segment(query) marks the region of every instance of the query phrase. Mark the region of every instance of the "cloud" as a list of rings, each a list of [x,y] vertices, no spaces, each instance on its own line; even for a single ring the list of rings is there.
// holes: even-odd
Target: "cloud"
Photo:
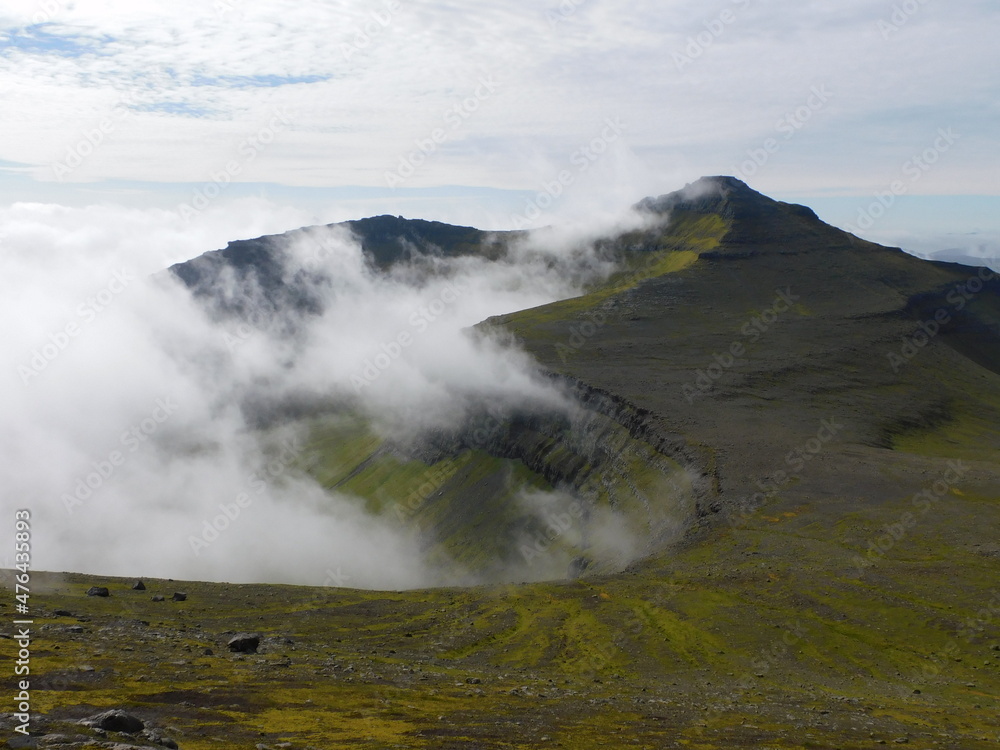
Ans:
[[[564,159],[608,116],[629,122],[626,145],[662,183],[680,184],[706,174],[728,173],[814,85],[827,85],[838,97],[759,177],[758,186],[768,191],[877,186],[910,150],[941,126],[962,131],[970,147],[920,185],[921,193],[995,193],[997,81],[989,37],[999,11],[993,3],[926,3],[894,20],[894,9],[856,0],[832,10],[820,2],[624,3],[478,3],[474,12],[454,1],[296,4],[280,0],[265,2],[172,3],[24,0],[6,6],[0,27],[10,40],[45,39],[46,44],[10,44],[0,60],[0,78],[12,113],[0,157],[34,164],[36,180],[52,180],[51,166],[127,97],[134,117],[111,136],[73,179],[198,183],[232,156],[239,143],[281,108],[294,122],[238,180],[304,186],[384,185],[384,174],[486,75],[496,77],[498,90],[415,176],[410,186],[473,185],[529,191],[549,176],[546,164]],[[507,158],[527,150],[539,154],[537,161]],[[677,55],[691,57],[690,65],[678,65]],[[631,194],[634,201],[657,189]]]
[[[323,583],[329,570],[342,571],[352,585],[388,589],[457,581],[455,575],[425,562],[418,538],[392,518],[370,516],[360,500],[325,491],[298,468],[308,432],[287,417],[290,408],[329,409],[365,415],[377,429],[401,444],[430,430],[453,429],[488,402],[492,408],[572,409],[565,397],[537,371],[531,359],[506,342],[476,335],[469,328],[487,317],[577,294],[582,284],[608,275],[614,264],[596,254],[586,235],[550,231],[522,241],[505,259],[420,257],[385,272],[373,271],[346,230],[321,228],[286,235],[282,272],[288,280],[303,280],[319,304],[308,313],[270,304],[252,280],[232,276],[217,288],[250,303],[243,322],[201,305],[172,276],[156,272],[171,261],[197,254],[243,221],[271,227],[299,219],[256,203],[254,217],[207,212],[192,226],[175,213],[100,207],[77,209],[22,203],[1,216],[4,232],[0,271],[0,305],[6,320],[16,321],[3,352],[0,383],[5,393],[0,481],[4,486],[3,514],[24,506],[33,512],[35,568],[211,580]]]

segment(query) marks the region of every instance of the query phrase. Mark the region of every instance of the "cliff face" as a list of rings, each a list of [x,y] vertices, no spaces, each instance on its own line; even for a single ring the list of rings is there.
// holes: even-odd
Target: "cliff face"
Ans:
[[[711,477],[703,467],[704,458],[678,437],[662,435],[649,420],[649,416],[611,395],[560,378],[560,387],[575,406],[569,411],[484,410],[473,414],[458,429],[425,433],[416,441],[397,442],[377,436],[361,418],[349,430],[332,427],[339,417],[322,418],[314,422],[306,467],[331,491],[365,498],[372,513],[397,521],[420,536],[429,559],[457,573],[456,582],[522,580],[573,577],[583,572],[611,574],[681,538],[700,518],[718,509]],[[351,455],[349,460],[330,460],[337,452]],[[366,478],[382,477],[376,484]]]

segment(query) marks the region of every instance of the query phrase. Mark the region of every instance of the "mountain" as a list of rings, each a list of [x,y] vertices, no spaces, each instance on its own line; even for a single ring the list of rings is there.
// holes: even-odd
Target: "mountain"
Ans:
[[[719,221],[718,244],[678,271],[645,280],[610,296],[599,293],[493,321],[514,330],[543,365],[592,386],[610,391],[656,416],[657,427],[712,450],[721,496],[736,502],[759,491],[759,482],[778,479],[786,496],[792,504],[804,498],[833,495],[840,504],[883,494],[885,463],[895,459],[894,446],[941,458],[994,458],[1000,445],[995,427],[1000,413],[1000,282],[990,270],[921,261],[898,250],[871,244],[821,222],[810,209],[769,200],[734,178],[705,178],[684,191],[639,204],[646,210],[669,214],[674,222]],[[573,326],[599,310],[604,322],[581,346],[569,351],[551,345],[571,338]],[[789,457],[820,431],[825,420],[838,428],[815,462]],[[943,431],[952,436],[945,447],[937,436]]]
[[[231,242],[227,247],[172,266],[169,271],[182,281],[196,296],[237,314],[244,314],[248,311],[242,300],[220,297],[220,290],[228,285],[221,277],[229,273],[238,285],[252,279],[274,310],[297,308],[316,313],[318,301],[308,288],[308,273],[301,272],[292,280],[285,277],[285,249],[292,243],[310,241],[316,228],[305,228],[281,234]],[[491,253],[491,234],[477,229],[384,215],[365,219],[329,225],[320,229],[341,231],[357,240],[369,262],[381,270],[421,254],[440,253],[449,256]],[[321,256],[326,249],[317,241],[316,253]]]
[[[603,518],[623,518],[642,534],[639,554],[627,560],[600,556],[585,544],[557,538],[560,581],[400,592],[186,583],[187,602],[159,604],[113,580],[111,599],[84,596],[94,577],[54,575],[35,598],[46,615],[70,610],[87,625],[82,634],[61,630],[62,650],[41,657],[42,679],[64,680],[67,696],[86,689],[91,707],[44,695],[51,732],[99,708],[121,705],[183,732],[181,747],[209,746],[217,736],[236,746],[489,747],[775,747],[864,748],[886,743],[977,749],[1000,743],[1000,544],[1000,283],[987,269],[924,261],[831,228],[806,207],[773,201],[732,177],[711,177],[635,207],[648,218],[641,228],[598,240],[601,257],[616,258],[620,270],[581,296],[483,321],[479,332],[514,337],[579,407],[574,417],[530,407],[481,412],[455,431],[431,433],[418,444],[382,438],[360,414],[316,411],[307,468],[321,484],[362,497],[373,514],[406,505],[415,477],[435,476],[432,489],[418,497],[420,529],[458,564],[489,579],[496,563],[514,558],[524,534],[547,532],[539,518],[512,511],[510,499],[522,488],[565,488]],[[506,256],[514,236],[383,217],[351,225],[376,268],[424,254]],[[283,240],[262,237],[176,267],[171,271],[206,299],[229,273],[253,276],[274,308],[303,303],[310,284],[278,273]],[[264,635],[258,655],[224,654],[233,630]],[[166,594],[182,585],[159,581],[146,586]],[[222,314],[240,314],[239,300],[230,300]]]

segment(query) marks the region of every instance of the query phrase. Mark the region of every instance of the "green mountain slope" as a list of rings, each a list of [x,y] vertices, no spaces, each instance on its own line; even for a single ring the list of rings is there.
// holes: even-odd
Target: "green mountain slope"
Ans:
[[[626,270],[586,295],[483,323],[512,333],[582,405],[576,423],[541,414],[501,414],[415,447],[391,445],[350,414],[318,419],[307,467],[324,485],[351,492],[375,512],[392,513],[416,503],[415,526],[469,570],[489,570],[490,560],[516,553],[517,524],[533,522],[509,511],[510,488],[567,487],[601,507],[615,508],[646,532],[642,558],[623,570],[610,559],[583,569],[578,545],[544,549],[535,564],[551,559],[575,581],[399,592],[154,581],[145,593],[113,580],[108,600],[84,596],[93,577],[39,575],[37,601],[42,628],[34,656],[39,731],[93,734],[69,723],[106,707],[124,707],[167,731],[184,748],[275,746],[393,748],[868,748],[885,744],[983,750],[1000,745],[1000,544],[1000,430],[1000,296],[996,279],[980,269],[925,262],[829,228],[805,208],[769,200],[733,178],[708,178],[682,192],[642,202],[652,219],[647,229],[605,241],[626,256]],[[242,657],[225,651],[232,631],[262,633],[261,653]],[[148,594],[186,590],[188,601],[152,603]],[[17,653],[10,639],[0,641],[2,654]]]

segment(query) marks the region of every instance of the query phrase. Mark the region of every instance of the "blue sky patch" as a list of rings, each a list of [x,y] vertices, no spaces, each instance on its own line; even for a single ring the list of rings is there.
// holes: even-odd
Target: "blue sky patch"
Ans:
[[[53,33],[47,28],[59,28],[51,24],[37,24],[21,28],[6,30],[0,38],[0,51],[12,49],[37,54],[43,54],[74,58],[89,54],[98,54],[105,45],[115,41],[113,37],[105,35],[98,38],[69,33],[65,34]]]
[[[216,113],[211,109],[191,104],[187,102],[175,102],[165,101],[153,103],[137,105],[132,108],[136,111],[143,112],[156,112],[193,117],[207,117]]]
[[[191,82],[191,86],[214,86],[232,88],[273,88],[287,85],[315,83],[329,80],[331,76],[318,75],[296,76],[263,75],[243,76],[226,76],[212,77],[198,75]]]

